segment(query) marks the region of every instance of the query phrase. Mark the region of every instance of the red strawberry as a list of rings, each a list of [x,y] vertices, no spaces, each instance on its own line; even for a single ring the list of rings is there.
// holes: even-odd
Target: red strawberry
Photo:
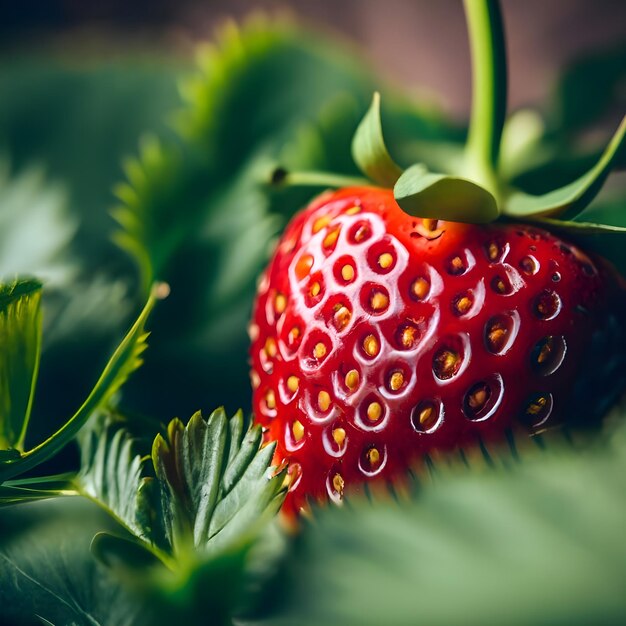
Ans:
[[[607,407],[592,406],[617,363],[611,356],[621,354],[612,298],[613,274],[576,248],[545,231],[522,224],[471,225],[410,217],[396,204],[391,189],[353,188],[323,195],[291,222],[259,287],[251,332],[254,418],[266,428],[266,438],[278,441],[276,462],[289,461],[293,478],[285,507],[297,511],[309,498],[338,500],[349,486],[403,474],[417,456],[438,449],[455,449],[478,441],[499,440],[519,425],[535,433],[569,418],[571,410],[586,417]]]

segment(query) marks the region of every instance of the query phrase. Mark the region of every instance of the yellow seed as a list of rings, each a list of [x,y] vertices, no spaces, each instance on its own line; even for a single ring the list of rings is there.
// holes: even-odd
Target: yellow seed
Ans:
[[[290,343],[292,343],[296,341],[300,335],[300,331],[298,327],[293,327],[289,332],[288,338],[289,338]]]
[[[251,382],[253,389],[257,389],[259,387],[260,383],[260,378],[257,372],[253,370],[251,373]]]
[[[349,323],[351,318],[351,313],[348,308],[344,306],[340,306],[335,313],[334,316],[335,327],[339,330],[343,330]]]
[[[276,404],[275,395],[273,390],[268,390],[265,397],[266,405],[268,409],[272,410],[276,408]]]
[[[452,272],[457,273],[455,272],[460,272],[463,268],[463,263],[462,259],[458,256],[455,256],[450,262],[450,268]]]
[[[318,342],[314,347],[313,354],[316,359],[320,359],[326,356],[327,350],[326,346],[321,342]]]
[[[468,404],[473,409],[478,409],[484,406],[487,399],[487,388],[481,387],[469,395]]]
[[[339,495],[343,495],[343,492],[345,484],[344,480],[341,475],[337,473],[333,476],[332,483],[334,489]]]
[[[376,311],[384,310],[388,307],[389,303],[389,299],[387,295],[379,291],[375,291],[372,295],[370,299],[370,304],[372,309]]]
[[[498,246],[495,242],[491,242],[489,245],[488,250],[488,258],[493,261],[494,260],[498,257],[499,251],[500,251]]]
[[[537,358],[538,363],[542,363],[546,361],[550,356],[552,351],[553,345],[553,337],[547,337],[544,344],[542,346],[539,354]]]
[[[529,405],[527,409],[527,413],[531,415],[536,415],[540,413],[547,404],[547,399],[542,395]]]
[[[318,296],[321,290],[321,286],[319,282],[315,281],[311,286],[310,290],[310,294],[313,298],[314,297]]]
[[[448,350],[444,350],[437,358],[437,365],[441,374],[449,376],[453,374],[454,370],[459,358],[457,354],[452,352]]]
[[[331,403],[331,399],[329,393],[326,391],[320,391],[318,394],[318,407],[322,412],[326,412],[329,408]]]
[[[358,386],[360,381],[360,377],[358,371],[353,369],[346,374],[345,379],[345,385],[349,390],[354,391]]]
[[[497,292],[501,294],[505,293],[506,289],[506,286],[502,279],[498,278],[494,283],[494,287]]]
[[[354,273],[354,269],[351,265],[347,264],[342,267],[341,272],[342,278],[346,281],[352,281],[354,277],[355,271]]]
[[[423,218],[422,223],[424,227],[425,228],[430,231],[435,231],[437,228],[438,224],[438,220],[436,219],[424,219]]]
[[[382,407],[379,402],[374,401],[369,404],[367,410],[367,416],[370,421],[375,421],[379,420],[382,414]]]
[[[348,215],[354,215],[360,212],[361,208],[357,206],[353,206],[345,211],[345,214]]]
[[[295,268],[296,277],[300,280],[306,277],[309,273],[313,265],[314,260],[312,256],[308,254],[304,254],[297,262]]]
[[[303,438],[304,434],[304,427],[300,421],[295,420],[292,426],[292,430],[295,441],[298,442]]]
[[[391,374],[389,385],[392,391],[397,391],[403,386],[404,382],[404,377],[402,372],[396,371]]]
[[[377,338],[373,335],[368,335],[364,340],[363,347],[367,355],[372,356],[372,357],[377,355],[379,351],[380,347]]]
[[[272,338],[271,337],[266,340],[265,346],[265,350],[266,354],[270,357],[275,357],[277,353],[277,346],[276,341]]]
[[[495,351],[501,349],[505,337],[507,333],[506,329],[499,326],[496,326],[489,331],[488,336],[488,340],[490,348]]]
[[[429,285],[427,281],[423,278],[418,278],[412,283],[411,290],[414,296],[419,299],[424,299],[428,293],[429,289]]]
[[[431,420],[433,412],[433,406],[427,406],[422,409],[419,415],[419,421],[422,426],[427,426]]]
[[[342,447],[346,437],[346,431],[342,428],[335,428],[332,432],[332,436],[335,442],[340,449]]]
[[[393,256],[389,253],[383,253],[379,256],[378,260],[378,264],[381,268],[386,269],[392,265],[393,261]]]
[[[371,448],[367,453],[366,455],[370,466],[374,467],[378,465],[380,461],[380,455],[379,451],[375,448]]]
[[[334,229],[326,235],[323,241],[323,245],[325,248],[329,248],[333,246],[336,242],[338,238],[339,234],[339,229]]]
[[[456,311],[460,314],[464,314],[471,308],[472,302],[470,298],[466,296],[463,296],[456,301],[455,306]]]
[[[293,393],[294,393],[298,390],[299,386],[299,379],[296,375],[292,375],[288,377],[287,382],[287,388]]]
[[[417,329],[413,326],[409,325],[404,327],[401,334],[400,341],[403,347],[407,348],[411,348],[415,344]]]
[[[365,239],[367,237],[368,233],[368,228],[365,226],[360,226],[356,232],[354,236],[354,238],[355,242],[359,243]]]
[[[287,299],[284,295],[279,293],[275,296],[274,306],[275,312],[279,315],[283,313],[286,307],[287,303]]]
[[[331,220],[331,216],[325,215],[316,220],[313,225],[312,229],[313,233],[316,233],[329,224]]]

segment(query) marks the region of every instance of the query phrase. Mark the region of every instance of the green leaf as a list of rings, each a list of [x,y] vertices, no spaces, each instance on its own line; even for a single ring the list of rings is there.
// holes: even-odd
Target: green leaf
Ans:
[[[625,150],[626,142],[626,117],[624,117],[614,136],[598,161],[589,171],[573,182],[563,187],[539,196],[534,196],[520,192],[514,193],[505,203],[504,212],[507,216],[529,218],[563,216],[567,219],[573,217],[582,211],[595,197],[600,190],[619,155]]]
[[[425,166],[417,164],[407,169],[397,181],[394,188],[394,195],[397,202],[404,211],[413,216],[469,223],[487,223],[496,219],[499,214],[496,200],[489,191],[467,179],[429,172]]]
[[[557,448],[525,459],[524,463],[485,471],[453,471],[439,475],[435,485],[424,485],[411,500],[351,500],[346,507],[322,509],[305,529],[291,552],[279,585],[282,604],[272,616],[259,622],[265,626],[312,626],[326,623],[347,626],[372,626],[382,624],[504,624],[620,624],[626,619],[626,598],[622,590],[626,571],[626,544],[622,541],[626,506],[626,427],[621,414],[620,436],[584,451]]]
[[[74,475],[71,473],[59,475],[19,479],[11,481],[7,481],[0,486],[0,507],[11,506],[18,504],[37,501],[57,497],[62,497],[78,495],[73,480]]]
[[[603,119],[607,112],[623,110],[626,106],[626,98],[621,87],[626,76],[626,46],[621,42],[615,46],[591,52],[574,60],[562,71],[555,89],[553,120],[554,131],[565,138],[589,128]]]
[[[148,496],[153,479],[144,472],[145,459],[137,451],[137,442],[128,431],[124,421],[110,419],[107,414],[101,414],[96,416],[80,435],[81,461],[81,470],[73,482],[81,494],[97,502],[132,533],[149,544],[153,543],[153,537],[159,537],[159,531],[154,527],[156,515],[152,508],[152,499]]]
[[[0,60],[0,136],[2,140],[0,151],[5,150],[19,175],[12,186],[21,189],[23,211],[7,219],[14,223],[13,231],[22,236],[4,250],[5,232],[0,227],[0,259],[9,259],[12,265],[27,259],[30,265],[18,265],[19,272],[30,272],[45,279],[46,285],[52,277],[64,278],[68,263],[79,257],[81,269],[89,276],[125,259],[110,242],[110,233],[114,225],[108,211],[113,201],[111,189],[121,174],[119,158],[134,151],[139,136],[149,128],[166,136],[173,136],[166,117],[178,103],[177,81],[180,75],[190,69],[188,60],[163,54],[163,48],[140,52],[119,49],[94,51],[78,44],[69,46],[50,46],[36,50],[19,46]],[[45,255],[57,249],[61,254],[45,275],[39,272],[39,263],[31,268],[33,261],[45,261]],[[34,185],[46,193],[28,194],[26,185]],[[56,183],[43,186],[41,169]],[[33,236],[27,239],[28,229]]]
[[[40,277],[48,285],[67,285],[73,278],[77,270],[75,262],[67,252],[77,228],[76,219],[68,212],[68,196],[66,188],[61,184],[47,182],[42,167],[26,167],[12,174],[8,161],[0,156],[0,279],[20,275],[31,275]]]
[[[163,297],[164,286],[156,285],[143,310],[112,356],[88,397],[76,413],[58,430],[46,440],[23,454],[17,459],[0,462],[0,483],[37,466],[54,455],[72,440],[96,409],[106,403],[121,387],[133,371],[141,365],[141,355],[147,346],[146,341],[145,323],[158,297]]]
[[[128,589],[119,584],[111,573],[90,555],[89,546],[93,536],[98,531],[111,528],[110,522],[95,506],[80,498],[44,502],[0,511],[0,527],[15,525],[10,541],[0,545],[0,602],[3,624],[30,625],[42,618],[55,625],[92,626],[99,624],[114,624],[118,626],[137,626],[158,621],[147,622],[150,607]]]
[[[22,448],[31,411],[37,378],[41,348],[41,283],[34,280],[20,280],[9,284],[0,284],[0,448]]]
[[[168,426],[166,439],[158,434],[154,441],[152,455],[157,478],[161,484],[162,504],[167,536],[174,553],[185,554],[192,547],[201,554],[214,554],[241,543],[258,529],[260,520],[270,513],[276,512],[282,501],[282,473],[272,475],[270,467],[275,446],[269,445],[259,450],[261,439],[259,425],[253,426],[243,433],[243,417],[240,412],[228,421],[224,409],[216,409],[206,422],[198,411],[185,426],[179,419],[172,420]]]
[[[93,555],[106,567],[112,570],[116,570],[123,576],[127,576],[131,585],[135,576],[140,583],[148,568],[158,568],[161,564],[157,557],[140,543],[127,538],[121,537],[104,532],[99,532],[94,536],[90,548]]]
[[[380,109],[380,94],[375,92],[369,109],[357,129],[352,144],[352,153],[354,161],[362,172],[372,180],[384,186],[392,187],[401,175],[403,170],[392,160],[385,144],[382,129]]]

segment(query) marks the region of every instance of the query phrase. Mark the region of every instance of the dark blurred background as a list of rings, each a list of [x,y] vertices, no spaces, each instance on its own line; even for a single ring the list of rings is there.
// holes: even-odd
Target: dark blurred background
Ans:
[[[5,54],[49,47],[61,51],[80,46],[82,56],[90,52],[112,54],[121,49],[155,49],[189,55],[194,41],[209,38],[217,24],[229,17],[239,17],[252,11],[287,11],[310,23],[347,36],[366,48],[374,66],[391,78],[417,89],[424,95],[439,94],[448,110],[459,116],[469,107],[469,79],[466,35],[461,3],[457,0],[328,0],[279,2],[270,0],[251,2],[244,0],[91,0],[2,0],[0,15],[0,41]],[[626,39],[626,2],[622,0],[503,0],[507,31],[511,74],[510,101],[513,107],[539,102],[544,98],[558,69],[570,60],[591,51],[623,44]]]

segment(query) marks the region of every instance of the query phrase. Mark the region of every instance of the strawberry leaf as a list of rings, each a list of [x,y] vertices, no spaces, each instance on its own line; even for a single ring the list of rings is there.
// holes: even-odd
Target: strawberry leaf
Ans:
[[[0,448],[13,448],[22,449],[31,410],[38,372],[41,347],[41,283],[34,280],[20,280],[10,284],[0,284]]]
[[[275,446],[269,445],[259,450],[261,431],[258,425],[253,426],[243,435],[243,418],[241,411],[228,421],[224,409],[217,409],[205,421],[200,413],[196,413],[185,426],[179,419],[172,420],[168,426],[166,438],[158,434],[153,442],[152,458],[161,489],[161,498],[167,537],[173,553],[184,553],[191,546],[201,553],[215,553],[243,540],[252,533],[266,514],[276,512],[282,501],[282,474],[272,475],[270,467]]]
[[[141,355],[147,346],[146,339],[145,324],[158,296],[162,298],[164,286],[158,285],[154,289],[145,307],[112,356],[89,395],[77,412],[58,430],[42,443],[22,454],[17,458],[0,461],[0,483],[5,481],[35,467],[53,456],[73,439],[95,410],[106,403],[120,388],[131,373],[141,365]]]
[[[382,129],[380,109],[380,95],[377,91],[373,97],[370,107],[357,129],[352,142],[352,153],[354,161],[362,172],[372,180],[384,186],[392,187],[401,175],[403,170],[392,160],[385,144]]]
[[[0,600],[2,624],[10,625],[42,623],[88,626],[99,624],[115,624],[121,626],[137,626],[148,623],[158,624],[145,616],[150,606],[129,589],[120,584],[108,569],[102,566],[90,555],[89,546],[95,532],[105,530],[113,532],[111,521],[92,504],[80,498],[37,503],[24,507],[3,510],[0,522],[4,538],[7,530],[12,540],[0,543]]]
[[[110,419],[107,415],[101,414],[80,434],[81,460],[81,470],[74,480],[75,487],[80,494],[88,497],[102,506],[110,515],[137,537],[150,544],[156,543],[162,546],[163,542],[154,539],[162,535],[158,527],[159,522],[153,508],[154,500],[152,496],[154,479],[147,474],[144,467],[146,459],[139,455],[137,442],[126,429],[123,421]]]
[[[575,217],[579,213],[593,200],[600,190],[616,161],[622,152],[626,150],[626,118],[625,116],[611,141],[595,165],[586,173],[573,182],[555,190],[539,196],[516,192],[506,201],[504,208],[505,215],[518,218],[557,217],[562,216],[567,219]]]
[[[0,486],[0,507],[11,506],[17,504],[42,500],[57,497],[78,495],[73,482],[73,474],[65,474],[56,476],[48,476],[41,478],[29,478],[7,481]]]
[[[499,214],[496,200],[490,192],[472,181],[459,177],[429,172],[425,166],[418,164],[407,169],[397,181],[394,188],[394,195],[397,202],[404,211],[411,215],[421,217],[469,223],[487,223],[496,219]]]

